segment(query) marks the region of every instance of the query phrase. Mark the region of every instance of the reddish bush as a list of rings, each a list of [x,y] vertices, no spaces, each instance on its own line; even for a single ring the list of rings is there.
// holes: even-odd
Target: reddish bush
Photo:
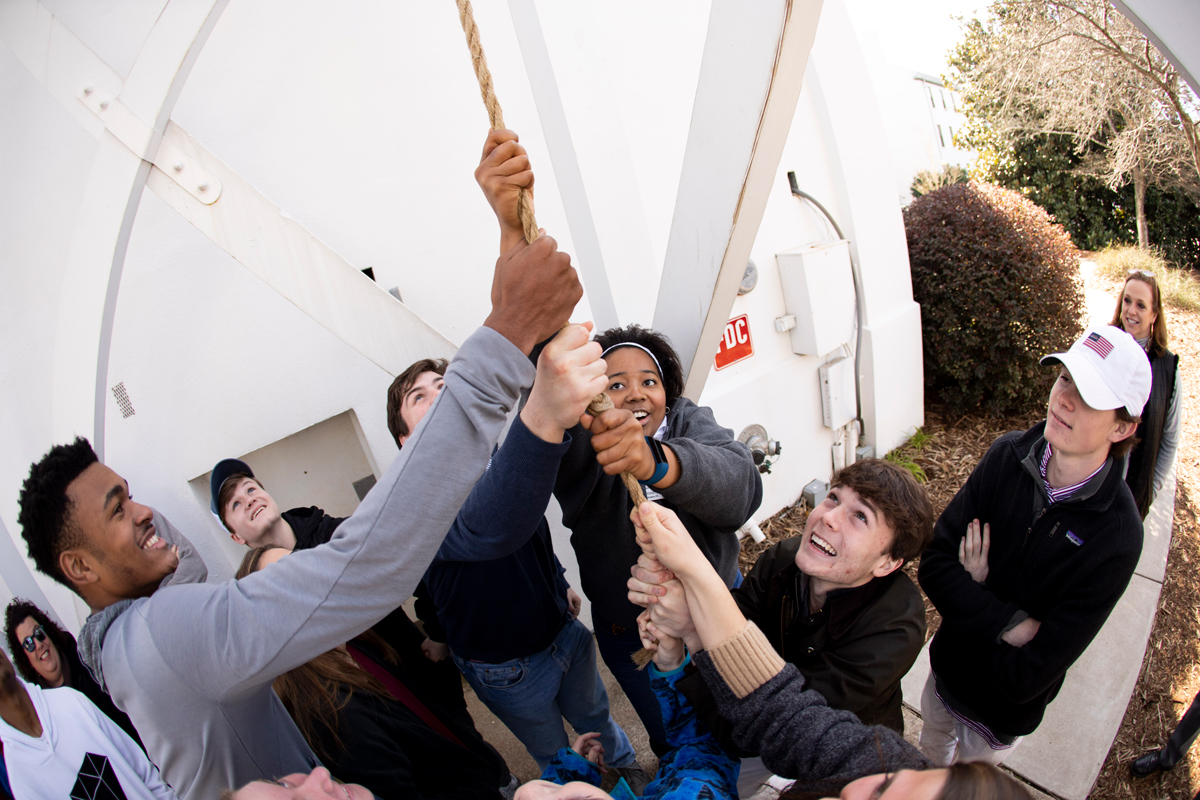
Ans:
[[[1065,350],[1082,331],[1083,293],[1078,274],[1078,254],[1068,234],[1043,209],[1016,192],[985,183],[950,185],[915,200],[904,213],[915,301],[921,305],[926,396],[942,404],[949,413],[960,414],[980,408],[993,415],[1025,411],[1046,400],[1054,371],[1037,363],[1043,354]]]

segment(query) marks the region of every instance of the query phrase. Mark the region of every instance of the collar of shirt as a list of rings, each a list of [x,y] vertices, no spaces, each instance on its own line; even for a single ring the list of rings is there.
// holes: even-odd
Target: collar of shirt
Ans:
[[[1103,465],[1081,481],[1075,484],[1057,489],[1050,486],[1047,477],[1048,465],[1052,456],[1052,448],[1048,441],[1040,463],[1040,473],[1044,483],[1048,498],[1051,504],[1067,499],[1084,486],[1103,469]]]

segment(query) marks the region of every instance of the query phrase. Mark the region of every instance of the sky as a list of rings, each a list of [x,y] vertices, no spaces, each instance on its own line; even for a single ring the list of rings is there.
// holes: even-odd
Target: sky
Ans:
[[[918,0],[906,3],[893,0],[845,0],[865,46],[867,41],[874,40],[885,60],[891,63],[935,76],[941,76],[947,71],[945,54],[962,39],[961,27],[953,16],[973,17],[984,15],[988,4],[985,0]]]

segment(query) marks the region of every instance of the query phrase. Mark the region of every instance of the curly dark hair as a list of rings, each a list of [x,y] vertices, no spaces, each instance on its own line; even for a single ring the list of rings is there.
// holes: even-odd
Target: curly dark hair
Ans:
[[[657,360],[662,371],[661,376],[666,393],[668,405],[682,396],[684,387],[683,371],[680,360],[668,338],[659,332],[644,328],[635,323],[624,327],[608,329],[596,336],[595,340],[605,350],[622,343],[632,343],[644,347],[652,353]]]
[[[98,458],[87,439],[78,436],[72,444],[54,446],[37,462],[33,464],[20,492],[18,521],[28,549],[28,555],[39,571],[78,593],[77,589],[63,574],[58,563],[59,556],[65,550],[81,546],[84,542],[82,533],[72,519],[71,502],[66,493],[67,487]]]
[[[60,659],[66,662],[69,655],[76,651],[76,640],[67,632],[58,626],[49,616],[33,603],[22,598],[14,598],[5,609],[5,631],[7,644],[13,656],[13,662],[17,670],[26,682],[35,684],[44,688],[48,688],[41,676],[33,667],[28,657],[21,657],[25,652],[15,630],[27,618],[33,618],[43,629],[58,651]]]

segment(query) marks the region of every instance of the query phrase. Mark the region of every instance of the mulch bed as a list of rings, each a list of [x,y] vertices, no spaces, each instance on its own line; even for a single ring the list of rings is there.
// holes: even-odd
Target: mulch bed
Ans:
[[[1185,417],[1177,463],[1178,479],[1173,535],[1160,604],[1139,679],[1119,731],[1090,797],[1096,800],[1165,800],[1192,797],[1200,788],[1200,746],[1196,746],[1172,772],[1141,780],[1133,780],[1128,770],[1129,761],[1163,745],[1200,687],[1200,430],[1200,314],[1169,309],[1171,350],[1181,356]],[[931,437],[919,451],[907,446],[901,450],[924,470],[935,514],[940,514],[992,442],[1005,432],[1026,429],[1045,416],[1044,406],[1025,414],[1000,419],[980,415],[950,418],[934,407],[926,407],[924,433]],[[763,551],[778,541],[802,533],[809,509],[800,504],[783,510],[760,526],[768,539],[760,544],[744,539],[739,565],[745,574]],[[940,616],[926,598],[928,636],[932,636],[940,623]],[[1116,297],[1118,287],[1098,277],[1097,285]],[[915,582],[917,563],[904,567]]]

